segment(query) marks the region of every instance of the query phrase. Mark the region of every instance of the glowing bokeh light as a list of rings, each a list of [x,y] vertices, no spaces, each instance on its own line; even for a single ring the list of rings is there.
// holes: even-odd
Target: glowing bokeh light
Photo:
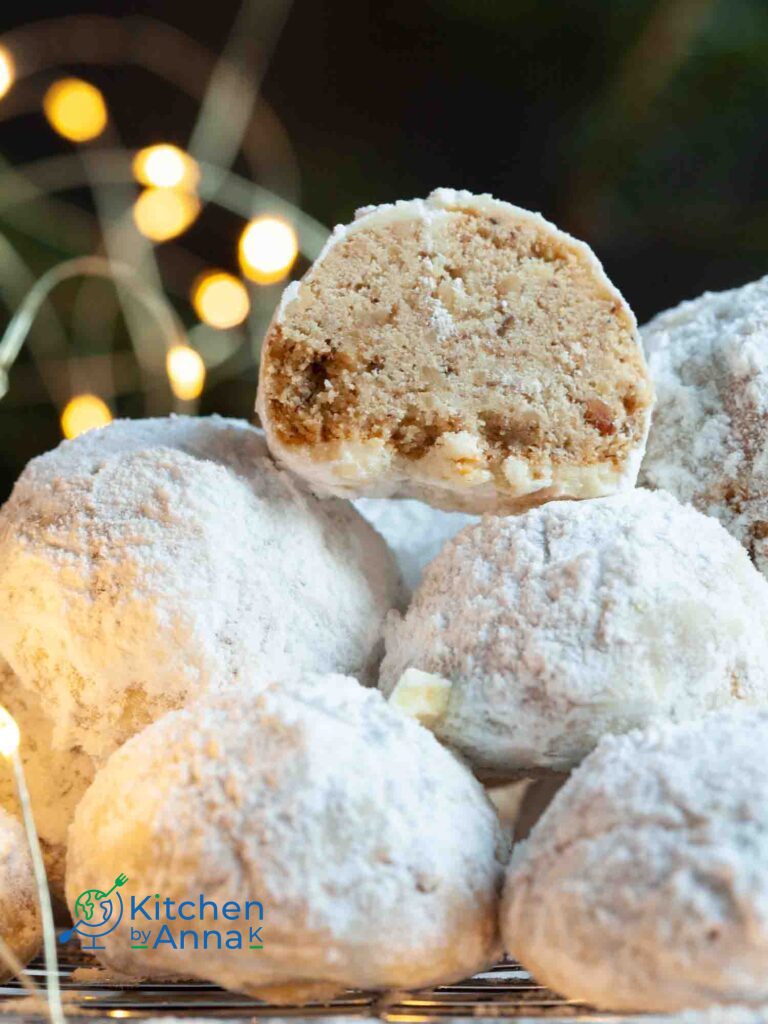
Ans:
[[[239,258],[244,274],[249,278],[260,284],[270,284],[281,280],[288,274],[298,255],[298,242],[295,230],[287,221],[273,216],[264,216],[252,220],[243,231],[239,244]]]
[[[18,748],[20,740],[20,735],[18,726],[15,720],[6,709],[0,704],[0,756],[11,758]]]
[[[195,160],[177,146],[170,144],[158,144],[140,150],[134,158],[133,167],[134,176],[142,185],[160,188],[181,188],[191,191],[195,189],[199,180],[199,170]]]
[[[179,344],[174,346],[167,352],[166,367],[169,380],[174,395],[181,400],[190,401],[199,397],[203,390],[206,374],[205,365],[200,355],[193,349],[186,345]]]
[[[15,64],[12,56],[6,48],[0,46],[0,100],[9,92],[15,81]]]
[[[108,425],[112,420],[112,414],[106,403],[100,398],[92,394],[82,394],[74,397],[68,402],[61,415],[61,426],[64,436],[69,439],[76,437],[89,430]]]
[[[181,234],[194,222],[200,210],[199,200],[193,194],[174,188],[156,188],[152,187],[144,190],[135,202],[133,209],[133,216],[137,229],[146,237],[153,241],[160,242],[168,240]]]
[[[192,303],[198,316],[203,323],[218,329],[227,329],[235,327],[245,320],[250,310],[250,303],[248,293],[242,282],[232,275],[222,271],[213,271],[201,275],[193,285],[192,296]]]
[[[104,131],[108,120],[107,108],[101,92],[91,84],[78,78],[66,78],[55,82],[46,92],[43,103],[45,114],[52,128],[66,139],[79,143],[94,139]]]

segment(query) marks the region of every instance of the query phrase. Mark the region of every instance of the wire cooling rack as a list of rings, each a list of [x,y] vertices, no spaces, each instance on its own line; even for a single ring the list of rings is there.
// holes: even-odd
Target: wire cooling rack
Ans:
[[[507,961],[462,983],[408,994],[374,994],[351,991],[329,1002],[300,1006],[273,1006],[201,981],[143,982],[132,985],[116,985],[106,972],[100,971],[96,962],[71,944],[60,951],[60,982],[68,1020],[143,1020],[165,1016],[188,1018],[239,1021],[268,1018],[316,1020],[320,1018],[372,1018],[405,1024],[463,1018],[485,1017],[530,1024],[542,1019],[570,1024],[575,1021],[608,1022],[636,1019],[598,1013],[577,1002],[562,999],[537,983],[516,963]],[[0,1021],[44,1021],[40,1011],[17,981],[0,987]],[[47,978],[44,963],[38,959],[27,970],[35,984],[42,988]],[[78,968],[91,968],[87,982],[72,976]]]

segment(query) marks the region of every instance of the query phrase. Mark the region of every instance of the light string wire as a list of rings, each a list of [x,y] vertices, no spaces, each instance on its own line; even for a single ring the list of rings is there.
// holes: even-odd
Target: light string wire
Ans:
[[[56,946],[56,935],[51,901],[43,859],[19,751],[18,746],[11,754],[20,806],[27,836],[35,879],[39,898],[46,969],[46,989],[49,1013],[52,1024],[64,1024],[64,1015],[62,1005]]]
[[[214,60],[195,41],[172,28],[147,18],[143,31],[149,45],[135,46],[135,33],[125,32],[125,20],[102,17],[71,17],[25,27],[0,37],[0,44],[19,56],[15,69],[25,78],[65,62],[108,63],[119,59],[140,65],[200,99],[202,82],[207,82],[189,143],[190,155],[201,173],[195,191],[202,203],[212,203],[248,221],[262,214],[284,218],[296,231],[298,249],[310,262],[322,250],[329,230],[302,211],[294,200],[295,161],[285,129],[260,96],[260,85],[290,8],[290,0],[244,0],[220,57]],[[136,185],[133,172],[134,152],[117,146],[109,148],[87,144],[75,152],[14,167],[0,160],[0,213],[15,230],[60,246],[62,214],[66,215],[82,248],[104,248],[104,256],[76,256],[63,260],[30,286],[19,303],[20,266],[17,259],[0,266],[0,289],[8,305],[18,304],[0,339],[0,399],[8,390],[8,374],[43,309],[53,329],[44,346],[30,342],[30,352],[53,403],[62,406],[64,399],[60,373],[47,373],[48,354],[68,342],[48,297],[59,282],[75,276],[111,278],[139,372],[145,402],[162,403],[168,391],[154,387],[158,365],[154,346],[137,314],[153,310],[154,320],[166,324],[160,336],[167,349],[171,344],[188,345],[185,327],[166,297],[153,246],[130,224]],[[275,141],[288,182],[289,198],[237,174],[230,168],[239,151],[254,164],[254,126]],[[255,364],[256,343],[247,359],[237,357],[250,328],[268,323],[277,294],[265,281],[251,289],[250,314],[244,330],[230,329],[237,342],[233,353],[230,342],[220,348],[226,355],[213,362],[218,380]],[[88,185],[95,204],[95,216],[55,198],[57,193]],[[190,61],[178,59],[181,52],[206,56],[211,73],[190,75]],[[111,367],[106,377],[100,393],[116,395],[120,389]],[[6,97],[0,107],[0,120],[28,109],[22,102],[8,108]],[[72,374],[82,364],[93,368],[107,363],[83,357],[69,360]],[[24,211],[45,209],[55,202],[57,215],[35,219]],[[108,330],[110,354],[106,358],[114,365],[114,333]],[[172,40],[177,51],[175,57],[159,42]],[[76,302],[75,313],[82,326],[83,302]],[[168,253],[186,253],[175,240]],[[213,116],[224,104],[228,117]],[[66,22],[73,31],[56,32]],[[230,117],[234,103],[239,116]],[[3,237],[4,248],[14,247]]]
[[[0,342],[0,371],[6,373],[18,355],[39,311],[54,288],[67,279],[82,276],[91,276],[107,278],[117,282],[150,314],[167,345],[171,346],[185,336],[184,327],[175,311],[162,292],[146,287],[131,266],[114,262],[103,256],[84,256],[65,261],[50,269],[38,279],[28,292],[11,319]]]

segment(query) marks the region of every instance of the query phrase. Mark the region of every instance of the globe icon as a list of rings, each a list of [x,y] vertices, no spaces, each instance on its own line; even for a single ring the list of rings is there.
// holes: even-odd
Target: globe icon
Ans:
[[[117,927],[123,915],[123,903],[120,893],[114,890],[106,895],[101,889],[90,889],[80,894],[75,903],[75,914],[77,919],[74,927],[60,936],[60,942],[67,941],[75,931],[85,940],[81,944],[82,949],[87,950],[102,949],[106,947],[96,945],[96,939],[104,937]]]
[[[87,927],[96,929],[107,923],[111,918],[114,908],[112,898],[106,898],[106,894],[102,890],[94,889],[81,893],[76,902],[75,907],[76,914]]]
[[[76,931],[82,937],[89,939],[91,944],[82,943],[82,948],[90,950],[106,948],[96,945],[95,939],[104,937],[117,927],[123,917],[123,902],[118,889],[127,883],[128,877],[121,872],[115,880],[111,889],[106,893],[100,889],[89,889],[79,895],[75,903],[75,922],[73,927],[59,935],[59,942],[66,943]]]

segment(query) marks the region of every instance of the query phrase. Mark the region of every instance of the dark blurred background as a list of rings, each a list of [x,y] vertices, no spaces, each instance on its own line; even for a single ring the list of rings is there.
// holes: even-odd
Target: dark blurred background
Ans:
[[[642,321],[661,309],[703,291],[739,285],[768,271],[768,124],[768,3],[762,0],[583,0],[566,3],[517,0],[294,0],[269,56],[261,92],[282,122],[297,156],[302,209],[326,225],[349,219],[356,206],[425,194],[438,184],[487,192],[540,212],[590,243]],[[106,64],[61,69],[84,75],[104,92],[124,146],[135,148],[161,140],[186,146],[196,103],[135,66]],[[50,17],[88,13],[126,18],[145,15],[181,29],[216,54],[224,47],[239,7],[235,0],[137,0],[133,2],[27,0],[24,4],[2,5],[2,31]],[[0,403],[0,500],[28,457],[60,440],[59,410],[35,383],[36,366],[26,349],[10,376],[11,392]],[[34,109],[2,121],[2,155],[15,166],[66,149]],[[199,409],[250,417],[256,378],[253,357],[208,382]],[[238,226],[230,216],[210,217],[204,213],[183,241],[200,260],[235,271]],[[0,228],[38,273],[79,249],[41,241],[0,212]],[[141,396],[120,388],[110,401],[114,414],[141,415]],[[65,323],[73,293],[61,289],[59,313]],[[67,200],[87,210],[88,195],[73,189]],[[175,297],[180,316],[191,323],[189,305]],[[169,275],[184,273],[169,261]]]

